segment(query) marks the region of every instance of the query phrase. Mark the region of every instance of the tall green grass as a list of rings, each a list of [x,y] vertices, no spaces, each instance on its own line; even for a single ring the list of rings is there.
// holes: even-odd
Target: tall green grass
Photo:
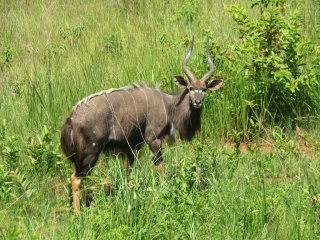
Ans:
[[[162,178],[158,177],[145,151],[139,152],[139,158],[131,175],[126,177],[126,169],[121,161],[106,161],[103,157],[94,172],[87,180],[84,186],[88,194],[94,192],[94,201],[89,209],[84,207],[81,215],[74,214],[68,207],[69,192],[67,178],[69,171],[65,162],[61,169],[52,170],[43,177],[40,171],[34,172],[32,179],[21,180],[26,189],[16,199],[14,195],[8,197],[2,204],[0,222],[1,229],[0,234],[7,239],[22,239],[68,239],[72,238],[87,239],[174,239],[233,239],[237,238],[258,239],[315,239],[319,233],[319,205],[318,198],[319,184],[317,180],[319,166],[318,155],[311,157],[304,155],[295,145],[294,141],[283,139],[279,144],[278,153],[265,153],[254,147],[247,155],[216,147],[212,142],[195,143],[192,149],[189,144],[180,144],[176,147],[165,149],[167,168]],[[105,195],[103,188],[105,182],[112,182],[111,195]],[[13,181],[12,188],[17,187]]]

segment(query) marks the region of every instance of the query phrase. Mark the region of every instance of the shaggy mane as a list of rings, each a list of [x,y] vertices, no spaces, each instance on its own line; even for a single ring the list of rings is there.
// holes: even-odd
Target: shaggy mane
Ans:
[[[120,88],[113,88],[101,91],[90,95],[80,100],[74,107],[72,111],[72,113],[76,112],[82,105],[89,105],[89,101],[93,98],[99,96],[110,94],[110,93],[120,91],[124,91],[141,88],[147,87],[147,85],[143,83],[138,83],[136,84],[132,84],[128,86]]]

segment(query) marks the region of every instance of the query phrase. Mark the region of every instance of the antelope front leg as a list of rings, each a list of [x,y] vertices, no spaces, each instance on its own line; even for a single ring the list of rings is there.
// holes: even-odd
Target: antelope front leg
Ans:
[[[132,170],[134,163],[135,160],[135,156],[131,149],[128,149],[126,154],[127,156],[127,175],[129,176]]]
[[[164,161],[163,161],[161,149],[162,149],[162,141],[159,139],[154,139],[149,145],[151,151],[153,156],[152,155],[152,159],[154,163],[159,174],[162,174],[164,167]]]

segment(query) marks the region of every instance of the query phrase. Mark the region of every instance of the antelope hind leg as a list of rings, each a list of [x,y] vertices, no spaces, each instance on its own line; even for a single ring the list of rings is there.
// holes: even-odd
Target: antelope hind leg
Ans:
[[[80,202],[81,188],[82,178],[76,176],[76,172],[74,172],[71,176],[71,181],[72,195],[74,211],[79,213],[81,209],[80,208]]]

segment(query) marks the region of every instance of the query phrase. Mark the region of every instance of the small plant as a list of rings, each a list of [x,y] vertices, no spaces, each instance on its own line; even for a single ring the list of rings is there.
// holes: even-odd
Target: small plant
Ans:
[[[13,50],[11,46],[10,45],[3,42],[4,43],[0,44],[0,70],[3,71],[5,71],[3,70],[11,65],[11,61],[13,56]]]
[[[54,133],[53,129],[48,127],[44,126],[41,132],[37,136],[29,138],[26,146],[30,162],[29,162],[32,169],[37,170],[41,169],[42,171],[47,172],[52,169],[56,170],[63,165],[64,161],[63,162],[62,156],[59,150],[59,144],[54,141]]]
[[[14,136],[9,136],[7,132],[7,124],[6,120],[3,120],[2,125],[0,125],[0,160],[2,157],[7,168],[12,170],[17,168],[19,163],[18,162],[19,158],[18,157],[19,150],[17,142],[17,138]]]
[[[175,165],[173,170],[174,174],[172,181],[173,185],[181,195],[188,194],[193,190],[204,190],[211,184],[212,176],[217,174],[217,152],[212,150],[214,145],[211,141],[205,145],[201,142],[195,142],[193,143],[195,151],[195,156],[192,156],[192,160],[190,159],[192,162],[187,161],[186,165],[181,165],[181,163],[177,163],[177,165]]]
[[[4,119],[0,127],[0,160],[1,158],[0,167],[0,199],[6,199],[15,200],[19,199],[22,194],[29,196],[32,192],[29,188],[30,182],[26,179],[25,174],[20,172],[19,169],[20,164],[19,161],[19,154],[20,150],[18,147],[17,137],[13,136],[9,136],[7,130],[7,123]]]
[[[104,47],[107,53],[118,55],[122,55],[123,49],[123,44],[120,37],[118,35],[112,34],[107,36],[106,36],[103,41],[104,41]]]
[[[67,51],[65,46],[63,44],[59,45],[47,44],[49,45],[46,45],[44,53],[44,59],[48,66],[51,66],[52,62],[58,57],[65,55],[66,55]]]
[[[236,155],[239,155],[241,152],[241,144],[243,133],[244,132],[240,131],[232,130],[230,134],[230,135],[232,138],[234,143],[235,151]]]
[[[79,39],[83,34],[83,32],[85,28],[83,23],[81,22],[76,25],[71,27],[61,27],[58,32],[60,36],[64,39],[71,39],[69,40]]]
[[[31,184],[31,181],[27,179],[27,177],[17,169],[14,171],[10,171],[6,169],[5,169],[3,165],[0,165],[0,199],[13,200],[17,200],[21,198],[22,195],[25,198],[29,198],[32,194],[34,191],[34,189],[30,188]]]
[[[316,113],[319,109],[315,95],[320,83],[320,74],[318,67],[320,56],[319,46],[316,46],[301,35],[302,30],[301,17],[299,10],[288,10],[288,0],[260,0],[258,1],[253,1],[252,8],[258,8],[260,12],[259,18],[251,20],[246,10],[238,5],[234,5],[230,8],[233,18],[238,25],[240,36],[240,43],[234,47],[234,51],[247,80],[251,87],[250,101],[254,101],[256,108],[250,110],[261,116],[264,115],[268,123],[274,122],[284,125],[292,125],[297,121],[299,117],[304,117]],[[267,110],[268,114],[260,114],[258,113]]]
[[[176,10],[174,13],[175,16],[177,20],[184,20],[187,22],[193,22],[196,18],[198,14],[198,10],[197,1],[195,0],[183,0],[180,2],[182,3],[178,5]]]

